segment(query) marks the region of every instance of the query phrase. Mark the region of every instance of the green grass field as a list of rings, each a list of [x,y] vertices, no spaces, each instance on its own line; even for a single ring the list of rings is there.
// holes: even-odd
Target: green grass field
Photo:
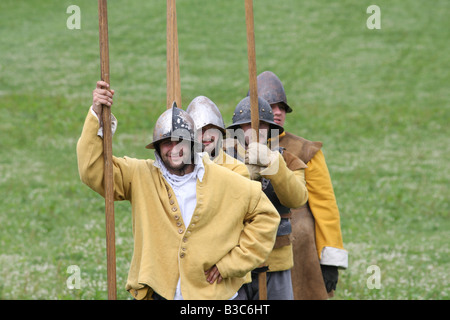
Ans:
[[[322,140],[340,211],[344,245],[349,252],[349,268],[341,272],[335,299],[449,299],[450,161],[450,23],[448,19],[450,4],[447,0],[431,1],[338,1],[254,0],[257,71],[273,70],[283,81],[293,113],[288,116],[287,130],[311,140]],[[92,99],[92,91],[100,75],[98,33],[97,2],[85,0],[44,1],[2,0],[0,4],[0,244],[0,299],[107,299],[104,200],[80,182],[76,160],[76,144]],[[153,125],[158,115],[165,110],[166,90],[166,1],[115,0],[108,3],[109,22],[111,85],[116,91],[113,111],[120,123],[113,144],[114,154],[141,158],[154,157],[144,146],[150,141]],[[248,77],[244,1],[177,0],[182,99],[184,109],[197,95],[206,95],[217,103],[228,125],[235,106],[248,91]],[[115,203],[118,299],[130,299],[124,288],[132,253],[130,203]],[[81,30],[68,30],[66,8],[73,3],[81,8]],[[366,8],[372,4],[381,7],[381,30],[368,30]],[[72,265],[80,267],[81,289],[69,289],[67,268]],[[367,282],[371,274],[366,271],[373,264],[381,270],[381,289],[370,289]]]

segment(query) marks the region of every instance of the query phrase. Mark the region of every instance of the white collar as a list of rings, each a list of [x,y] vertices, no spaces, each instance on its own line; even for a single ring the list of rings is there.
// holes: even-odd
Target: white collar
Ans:
[[[177,184],[181,183],[182,184],[189,179],[193,177],[197,179],[202,182],[205,170],[204,165],[202,159],[205,153],[195,153],[194,160],[194,170],[190,173],[183,176],[180,176],[170,173],[165,166],[158,152],[154,152],[156,161],[152,164],[158,168],[166,179]]]

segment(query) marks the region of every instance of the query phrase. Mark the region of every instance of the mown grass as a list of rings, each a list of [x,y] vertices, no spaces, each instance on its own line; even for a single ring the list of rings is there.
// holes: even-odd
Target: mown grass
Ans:
[[[368,1],[260,1],[255,2],[255,31],[258,72],[271,69],[282,79],[294,112],[287,117],[287,130],[312,140],[322,140],[340,210],[344,244],[349,253],[349,268],[341,272],[335,299],[448,299],[449,229],[450,96],[448,86],[450,75],[448,0],[434,1],[432,5],[414,1],[376,1],[382,12],[381,30],[367,30],[366,25]],[[0,217],[0,299],[106,299],[106,267],[103,199],[81,183],[78,177],[75,148],[99,73],[97,9],[95,1],[56,1],[34,2],[2,0],[0,8],[0,190],[2,195]],[[108,3],[110,36],[111,82],[116,91],[114,113],[119,120],[119,129],[114,138],[114,153],[142,158],[154,156],[143,147],[150,140],[153,124],[165,107],[165,1],[116,1]],[[248,81],[243,1],[219,1],[177,0],[183,108],[197,95],[207,95],[218,104],[228,125],[234,107],[246,93]],[[129,299],[124,287],[132,252],[130,207],[128,203],[115,203],[118,298]],[[68,30],[66,8],[74,3],[81,8],[81,30]],[[67,289],[69,265],[80,266],[82,289]],[[381,289],[369,289],[367,267],[378,265],[381,271]]]

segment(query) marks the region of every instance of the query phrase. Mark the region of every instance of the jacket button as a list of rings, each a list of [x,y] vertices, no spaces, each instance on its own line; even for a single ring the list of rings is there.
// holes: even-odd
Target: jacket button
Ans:
[[[168,193],[168,197],[171,198],[172,196],[172,194],[170,193]]]
[[[184,258],[185,254],[186,253],[181,253],[180,256],[180,258]]]
[[[170,205],[173,205],[174,204],[174,200],[172,199],[169,201]]]
[[[180,216],[176,215],[174,216],[175,220],[178,220],[180,218],[178,217]]]
[[[173,207],[172,210],[173,212],[177,211],[177,207]]]
[[[180,227],[178,231],[181,235],[183,233],[183,229],[181,228]]]
[[[178,221],[176,224],[179,228],[182,224],[182,223]]]

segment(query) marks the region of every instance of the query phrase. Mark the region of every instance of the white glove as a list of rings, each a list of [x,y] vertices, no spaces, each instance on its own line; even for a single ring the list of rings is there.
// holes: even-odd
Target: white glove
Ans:
[[[262,178],[260,173],[265,167],[260,166],[251,164],[246,164],[246,166],[249,172],[251,181],[252,180],[261,181]]]
[[[249,144],[247,151],[246,149],[245,162],[246,164],[255,165],[265,167],[269,166],[273,162],[278,158],[278,154],[270,149],[264,144],[253,142]]]

